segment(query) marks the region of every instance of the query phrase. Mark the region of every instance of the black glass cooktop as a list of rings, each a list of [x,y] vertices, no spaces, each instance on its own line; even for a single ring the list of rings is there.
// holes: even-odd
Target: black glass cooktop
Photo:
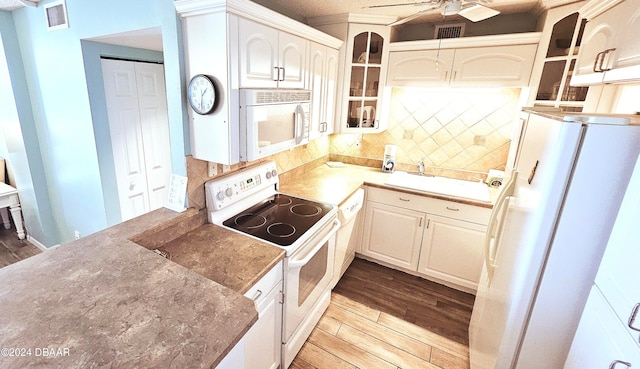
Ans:
[[[276,194],[224,221],[223,225],[276,244],[282,246],[288,246],[292,244],[318,221],[331,210],[333,206],[282,194]]]

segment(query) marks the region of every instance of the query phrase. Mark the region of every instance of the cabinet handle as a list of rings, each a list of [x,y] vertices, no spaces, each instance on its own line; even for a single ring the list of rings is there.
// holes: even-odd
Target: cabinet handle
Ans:
[[[430,219],[427,219],[427,222],[426,229],[429,229],[430,225]]]
[[[273,81],[279,81],[280,77],[280,68],[276,67],[274,67],[275,71],[275,77],[273,77]]]
[[[602,72],[602,70],[600,68],[602,64],[602,60],[601,55],[603,58],[605,51],[598,53],[595,58],[593,66],[593,72]]]
[[[616,50],[616,48],[612,48],[605,50],[600,64],[600,71],[604,72],[607,71],[611,70],[610,63],[607,63],[608,67],[604,68],[603,69],[603,65],[608,54]]]
[[[459,208],[452,208],[447,206],[446,209],[450,210],[451,211],[456,211],[456,212],[460,210]]]
[[[284,81],[285,79],[285,69],[284,67],[280,67],[282,68],[278,68],[282,70],[282,74],[279,80],[280,81]]]
[[[640,328],[636,327],[633,326],[634,323],[639,310],[640,310],[640,303],[637,303],[632,310],[631,314],[628,320],[628,327],[633,330],[636,331],[640,332]]]
[[[454,72],[452,80],[455,81],[456,81],[457,73],[457,71],[454,71]]]
[[[616,369],[614,368],[618,365],[616,364],[622,364],[629,368],[632,366],[631,363],[625,361],[619,360],[616,360],[612,361],[609,367],[609,369]]]
[[[445,73],[444,80],[447,81],[448,79],[448,71],[445,71]]]
[[[422,225],[423,218],[421,216],[419,219],[419,229]]]
[[[406,202],[410,202],[410,199],[406,199],[401,197],[399,197],[399,200],[402,201]]]
[[[263,292],[262,291],[258,289],[255,294],[253,298],[252,299],[254,302],[258,300],[258,299],[262,294]]]

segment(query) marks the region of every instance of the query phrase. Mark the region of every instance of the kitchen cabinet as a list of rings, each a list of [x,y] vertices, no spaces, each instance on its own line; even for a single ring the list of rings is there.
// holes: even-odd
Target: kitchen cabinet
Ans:
[[[484,252],[483,248],[478,246],[483,245],[487,226],[479,224],[429,214],[427,218],[427,225],[425,229],[418,267],[418,272],[427,276],[451,282],[472,289],[476,289],[482,268]]]
[[[311,112],[311,125],[310,140],[314,139],[323,135],[327,135],[333,133],[334,129],[334,121],[336,101],[337,77],[338,72],[339,50],[315,43],[311,43],[309,77],[308,86],[312,93]]]
[[[362,255],[405,270],[468,292],[476,291],[483,260],[483,244],[486,227],[491,209],[375,187],[368,187],[361,251]]]
[[[282,333],[282,311],[283,297],[282,293],[283,271],[282,261],[275,266],[257,283],[244,296],[253,299],[259,316],[258,320],[245,335],[244,360],[247,368],[256,369],[275,369],[280,367],[281,363]]]
[[[580,49],[575,72],[570,83],[575,86],[582,86],[606,83],[614,83],[640,80],[640,46],[637,41],[637,36],[640,31],[640,0],[609,0],[604,2],[590,2],[581,9],[581,15],[588,20],[584,32],[582,45]]]
[[[559,10],[549,14],[545,28],[551,28],[548,41],[544,41],[546,52],[542,64],[542,71],[537,88],[534,105],[560,108],[564,111],[582,111],[588,92],[588,87],[581,87],[571,86],[569,82],[574,73],[580,47],[588,47],[581,42],[586,22],[581,19],[577,10],[567,15],[567,11],[563,12]]]
[[[625,362],[640,367],[640,319],[639,315],[640,293],[637,284],[637,263],[640,258],[640,250],[637,246],[637,241],[640,237],[640,228],[636,225],[640,215],[640,160],[638,160],[611,233],[592,288],[571,347],[565,367],[569,369],[600,367],[626,368]],[[621,361],[618,365],[610,366],[617,360]]]
[[[245,340],[243,337],[231,350],[220,362],[214,369],[232,369],[251,368],[246,365],[244,357],[244,353],[246,346]]]
[[[239,73],[240,88],[297,88],[301,89],[306,87],[307,57],[309,41],[302,38],[244,18],[239,18],[238,27]]]
[[[348,37],[346,43],[346,53],[344,69],[345,73],[342,80],[342,104],[339,117],[337,121],[339,133],[376,133],[386,130],[386,120],[381,119],[381,113],[383,94],[383,76],[385,76],[388,63],[388,53],[387,48],[390,36],[390,28],[385,26],[362,24],[349,24]]]
[[[427,50],[391,52],[389,59],[389,70],[386,82],[386,86],[420,86],[424,87],[437,86],[466,87],[520,87],[528,84],[537,45],[515,45],[513,46],[498,46],[482,48],[469,48],[454,50]]]
[[[372,201],[367,201],[365,213],[364,234],[363,239],[362,254],[405,269],[413,270],[417,268],[424,225],[426,215],[422,212],[402,208]]]
[[[637,366],[640,362],[640,350],[634,341],[625,330],[619,319],[598,288],[593,287],[583,313],[581,320],[564,367],[566,369],[605,368],[620,369]]]
[[[240,132],[239,127],[240,111],[238,89],[243,88],[307,88],[310,41],[335,49],[341,48],[343,42],[318,30],[289,18],[248,0],[227,0],[222,3],[216,0],[177,0],[173,2],[182,21],[187,81],[195,75],[202,74],[209,76],[215,84],[217,101],[212,112],[205,115],[198,114],[188,108],[190,133],[191,155],[197,159],[230,165],[240,162]]]
[[[501,38],[487,37],[474,37],[472,42],[465,40],[456,44],[448,42],[444,49],[441,44],[430,42],[417,42],[393,43],[389,58],[389,65],[386,81],[386,86],[453,87],[517,87],[528,86],[537,47],[536,43],[499,45],[500,42],[508,42]],[[509,43],[517,42],[517,35],[515,41],[510,39]],[[488,44],[479,47],[484,41]],[[532,40],[523,39],[524,43]]]

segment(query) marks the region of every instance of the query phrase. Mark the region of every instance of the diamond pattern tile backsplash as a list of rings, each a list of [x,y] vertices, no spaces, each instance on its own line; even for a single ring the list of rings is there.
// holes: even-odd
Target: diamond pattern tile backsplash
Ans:
[[[432,169],[452,169],[462,171],[486,173],[491,169],[504,170],[509,150],[512,124],[518,113],[520,89],[481,89],[469,90],[447,89],[422,89],[394,88],[391,95],[389,123],[387,131],[377,134],[364,134],[358,146],[356,135],[332,135],[330,152],[336,154],[368,158],[382,159],[385,144],[397,144],[396,163],[413,166],[421,160]]]

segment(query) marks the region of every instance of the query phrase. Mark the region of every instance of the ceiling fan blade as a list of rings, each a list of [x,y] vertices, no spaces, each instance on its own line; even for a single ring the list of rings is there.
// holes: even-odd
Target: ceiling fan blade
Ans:
[[[431,8],[429,9],[423,10],[406,17],[386,25],[391,27],[400,25],[410,21],[419,17],[423,15],[423,13],[429,10],[433,10],[435,8]]]
[[[499,14],[500,12],[496,10],[489,8],[479,4],[474,5],[463,9],[458,12],[458,14],[468,19],[473,22],[478,22],[492,17]]]
[[[412,2],[404,3],[390,4],[376,5],[364,6],[361,8],[366,9],[384,8],[389,7],[410,6],[420,6],[432,4],[436,3],[439,1],[432,0],[430,1],[426,1]]]

